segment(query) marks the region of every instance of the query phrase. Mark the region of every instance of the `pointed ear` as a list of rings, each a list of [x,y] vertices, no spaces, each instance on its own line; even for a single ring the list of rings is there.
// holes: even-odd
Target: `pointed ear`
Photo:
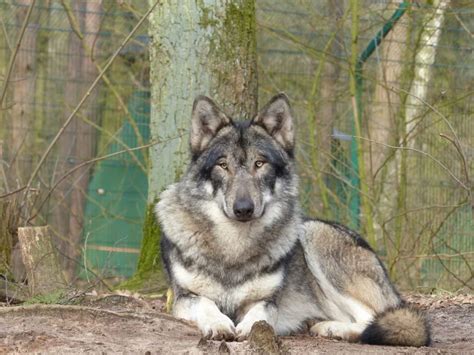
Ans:
[[[253,120],[252,124],[258,125],[262,127],[288,152],[292,152],[294,145],[294,132],[293,119],[288,97],[284,93],[280,93],[272,98]]]
[[[192,113],[192,120],[190,136],[190,141],[191,151],[194,156],[200,153],[208,146],[210,141],[213,139],[220,129],[232,123],[231,119],[226,116],[211,99],[205,96],[198,96],[194,101]]]

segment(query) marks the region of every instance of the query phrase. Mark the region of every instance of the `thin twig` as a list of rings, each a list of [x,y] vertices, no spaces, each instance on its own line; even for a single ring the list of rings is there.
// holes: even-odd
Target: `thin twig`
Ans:
[[[4,80],[2,90],[0,96],[0,108],[2,108],[4,99],[6,95],[8,85],[10,77],[12,73],[14,64],[21,45],[22,40],[26,31],[36,0],[32,0],[27,12],[26,16],[23,22],[22,27],[20,31],[18,40],[15,49],[10,58],[10,60]]]
[[[459,254],[459,256],[464,262],[471,275],[471,279],[474,275],[474,273],[471,266],[470,267],[470,262],[466,259],[465,255],[457,249],[453,247],[445,240],[444,239],[444,243],[445,247],[454,252],[458,254]]]
[[[38,212],[29,218],[27,222],[28,222],[35,218],[45,203],[52,193],[62,181],[63,181],[69,176],[81,168],[96,162],[110,158],[121,154],[143,149],[150,147],[161,142],[155,141],[145,145],[128,149],[122,150],[102,156],[91,159],[83,162],[77,165],[68,171],[58,179],[55,183],[49,190],[46,196],[41,203],[37,209]]]
[[[0,195],[0,199],[2,199],[10,196],[20,192],[26,189],[26,186],[23,186],[19,188],[15,190],[14,190],[2,195]]]
[[[395,146],[380,142],[375,141],[364,137],[358,136],[351,136],[354,138],[360,139],[384,146],[389,148],[396,149],[412,151],[416,152],[428,157],[445,170],[461,187],[467,191],[470,191],[469,187],[467,186],[452,173],[451,170],[440,161],[430,154],[421,150],[415,148],[399,146]]]
[[[439,262],[446,271],[460,283],[461,283],[463,287],[466,287],[470,289],[471,290],[473,290],[473,286],[472,288],[468,283],[468,281],[465,281],[463,280],[459,277],[447,266],[446,265],[442,258],[436,253],[435,252],[434,256]]]
[[[454,142],[453,143],[456,147],[462,159],[464,166],[465,171],[467,171],[467,160],[466,155],[462,148],[460,144],[460,140],[454,128],[445,115],[442,113],[432,105],[422,98],[412,94],[405,90],[401,89],[399,91],[406,93],[406,94],[415,98],[432,110],[435,113],[444,121],[451,131],[454,138]],[[469,175],[466,175],[467,183],[470,184]],[[464,186],[465,189],[469,189]]]
[[[85,161],[69,170],[62,176],[58,179],[48,193],[45,199],[46,200],[62,181],[77,170],[87,165],[119,155],[125,153],[130,153],[134,151],[144,149],[152,146],[156,144],[165,143],[171,140],[176,139],[182,137],[182,135],[178,135],[165,140],[155,141],[138,147],[128,148],[102,156],[94,158],[90,160]],[[0,199],[10,196],[25,190],[27,186],[25,185],[13,191],[7,193],[3,195],[0,195]],[[46,201],[43,201],[37,210],[39,211]],[[37,216],[37,214],[29,219],[30,220]]]
[[[88,269],[87,262],[87,245],[90,234],[88,231],[85,237],[84,244],[83,259],[84,269],[87,270]],[[86,277],[87,283],[90,283],[89,277],[89,273],[86,271]]]
[[[442,253],[430,254],[412,255],[400,256],[400,259],[431,259],[439,257],[441,258],[445,258],[447,259],[457,257],[469,255],[474,255],[474,252],[458,252],[454,254],[444,254]]]
[[[416,99],[426,106],[439,116],[447,125],[451,131],[456,140],[459,141],[459,138],[454,128],[445,115],[432,105],[426,101],[426,100],[403,89],[399,89],[398,91],[402,92]]]
[[[91,94],[93,89],[95,88],[121,51],[130,39],[136,32],[159,3],[157,0],[150,8],[135,26],[132,30],[122,42],[97,77],[90,86],[89,88],[67,119],[53,139],[42,156],[29,179],[26,185],[25,195],[27,195],[32,184],[38,173],[52,149],[63,133],[76,115],[79,110]]]
[[[405,216],[412,213],[417,212],[433,209],[440,209],[455,208],[459,208],[467,205],[468,201],[466,198],[465,200],[460,202],[459,204],[453,205],[432,205],[415,208],[406,210],[404,212],[394,215],[383,221],[383,225],[385,225],[392,221],[394,219],[400,217]]]
[[[113,134],[108,131],[104,129],[99,125],[90,120],[85,116],[81,114],[81,119],[86,123],[90,125],[98,131],[103,134],[108,136],[109,137],[119,145],[123,147],[125,149],[130,149],[130,147],[122,140],[115,135],[117,134]],[[146,172],[147,170],[144,164],[139,160],[135,154],[130,153],[130,155],[136,165],[137,164],[140,168],[140,169]],[[139,146],[144,145],[144,144],[142,140],[138,142],[137,142]]]
[[[79,40],[83,40],[84,36],[81,32],[79,24],[77,20],[69,3],[65,0],[61,0],[61,3],[65,11],[70,24],[72,31],[81,39]]]
[[[469,29],[464,22],[460,17],[456,10],[451,13],[453,13],[456,19],[464,30],[473,38],[474,38],[474,35]]]
[[[442,133],[440,133],[439,136],[446,139],[452,143],[458,152],[462,159],[462,163],[463,169],[467,184],[469,185],[470,184],[470,180],[469,175],[467,163],[463,154],[462,149],[459,144],[459,142],[448,136]]]
[[[13,51],[13,47],[8,37],[9,37],[8,32],[6,28],[5,23],[3,19],[4,18],[0,18],[0,21],[2,25],[2,29],[4,37],[8,49],[11,53]]]

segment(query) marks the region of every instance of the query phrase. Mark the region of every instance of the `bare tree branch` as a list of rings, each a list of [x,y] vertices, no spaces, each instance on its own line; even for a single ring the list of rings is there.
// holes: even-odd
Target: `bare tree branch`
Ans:
[[[450,175],[462,188],[469,192],[470,191],[469,187],[465,185],[462,181],[457,178],[450,169],[439,160],[429,153],[423,151],[415,148],[400,146],[395,146],[380,142],[377,142],[369,139],[365,137],[355,136],[351,136],[358,139],[366,140],[364,141],[369,141],[372,143],[381,145],[389,148],[396,149],[404,150],[413,151],[428,157],[432,160]]]
[[[159,3],[157,0],[149,9],[123,41],[111,57],[97,77],[90,86],[85,94],[71,113],[57,133],[43,154],[26,184],[25,195],[27,195],[30,188],[39,171],[46,160],[53,147],[59,139],[67,127],[74,118],[79,110],[90,95],[92,91],[100,81],[106,72],[130,39],[140,27]]]

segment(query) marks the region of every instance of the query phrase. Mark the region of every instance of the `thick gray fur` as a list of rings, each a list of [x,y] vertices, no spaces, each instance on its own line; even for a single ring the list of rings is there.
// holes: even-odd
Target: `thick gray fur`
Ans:
[[[405,307],[380,261],[365,241],[356,233],[339,224],[302,217],[298,203],[298,182],[293,155],[294,147],[294,123],[288,98],[282,93],[273,98],[252,121],[234,121],[220,110],[212,100],[206,97],[198,97],[193,106],[190,143],[192,160],[181,181],[168,187],[162,194],[155,210],[162,227],[161,251],[174,296],[173,312],[175,316],[195,322],[204,335],[214,339],[245,339],[255,321],[266,320],[280,335],[310,330],[314,335],[380,344],[421,346],[429,344],[429,330],[423,314]]]

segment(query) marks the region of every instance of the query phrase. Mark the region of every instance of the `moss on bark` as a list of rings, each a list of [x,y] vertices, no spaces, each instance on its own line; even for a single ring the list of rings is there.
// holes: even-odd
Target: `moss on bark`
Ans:
[[[212,72],[211,85],[214,99],[222,104],[227,113],[237,118],[249,118],[257,113],[257,102],[256,41],[256,13],[254,0],[232,1],[225,5],[224,12],[218,18],[217,24],[210,20],[208,8],[201,8],[206,17],[207,21],[202,21],[209,27],[211,23],[215,26],[209,39],[209,45],[208,66]]]
[[[143,228],[143,237],[139,259],[135,275],[130,279],[121,284],[118,288],[144,292],[163,292],[167,287],[166,279],[162,267],[160,248],[159,241],[160,229],[155,216],[154,209],[155,203],[148,205]]]

